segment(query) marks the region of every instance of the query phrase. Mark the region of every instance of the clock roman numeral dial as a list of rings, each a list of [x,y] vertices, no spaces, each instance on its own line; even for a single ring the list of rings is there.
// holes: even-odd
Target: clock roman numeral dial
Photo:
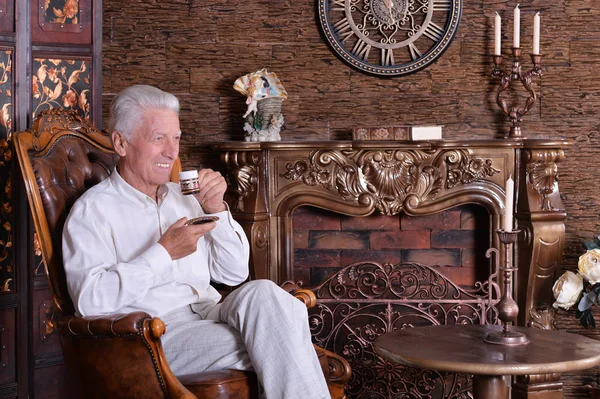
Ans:
[[[352,52],[358,57],[364,60],[365,61],[367,61],[370,50],[372,46],[371,45],[364,42],[363,40],[359,39],[353,48]]]
[[[334,11],[345,11],[345,0],[332,0],[330,4],[331,10]]]
[[[436,42],[440,41],[444,33],[444,29],[443,29],[431,21],[426,28],[423,34],[431,39]]]
[[[433,0],[433,11],[450,11],[451,9],[451,4],[452,0]]]
[[[381,65],[384,66],[393,66],[395,63],[394,59],[393,50],[391,49],[384,49],[386,48],[382,49],[381,58]]]
[[[412,60],[416,60],[422,56],[422,54],[418,49],[413,43],[410,43],[408,46]]]
[[[332,51],[350,66],[369,74],[388,77],[408,75],[426,68],[438,59],[451,44],[459,25],[463,11],[464,0],[316,0],[318,17],[324,38],[328,43]]]
[[[334,25],[333,26],[342,42],[344,42],[349,38],[354,35],[354,33],[351,28],[350,24],[347,18],[343,18],[343,19],[339,21]]]

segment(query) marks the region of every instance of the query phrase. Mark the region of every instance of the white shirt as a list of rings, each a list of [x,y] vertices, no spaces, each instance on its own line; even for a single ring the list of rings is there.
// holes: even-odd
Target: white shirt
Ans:
[[[160,316],[190,304],[217,303],[221,296],[210,284],[210,280],[230,285],[241,284],[248,276],[249,245],[241,226],[233,220],[229,211],[214,214],[220,218],[216,223],[216,227],[199,239],[197,252],[173,262],[166,249],[157,242],[164,232],[181,217],[193,218],[205,214],[195,197],[182,195],[178,184],[168,183],[159,188],[159,204],[125,182],[115,169],[109,178],[86,191],[75,203],[65,223],[63,234],[63,256],[69,292],[78,315],[85,316],[144,311],[153,316]]]

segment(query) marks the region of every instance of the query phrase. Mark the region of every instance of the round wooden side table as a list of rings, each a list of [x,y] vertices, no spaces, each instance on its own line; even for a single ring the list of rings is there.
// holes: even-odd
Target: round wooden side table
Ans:
[[[558,331],[513,326],[510,330],[525,333],[530,340],[528,344],[516,346],[507,346],[487,343],[483,340],[489,333],[502,330],[502,326],[492,325],[444,325],[408,328],[381,335],[375,342],[375,350],[381,356],[395,362],[410,366],[450,372],[473,374],[473,394],[475,399],[508,399],[508,389],[502,376],[561,373],[579,371],[591,368],[600,364],[600,341],[574,334]]]

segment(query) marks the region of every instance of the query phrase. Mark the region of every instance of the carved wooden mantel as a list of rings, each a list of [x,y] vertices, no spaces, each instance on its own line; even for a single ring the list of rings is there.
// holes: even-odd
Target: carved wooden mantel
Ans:
[[[226,166],[230,189],[228,201],[236,218],[243,226],[251,242],[253,278],[269,278],[279,283],[289,279],[293,262],[292,212],[300,206],[312,206],[347,215],[361,217],[377,213],[395,215],[403,212],[413,216],[433,214],[464,204],[477,204],[484,207],[490,215],[490,245],[499,248],[498,235],[491,233],[499,228],[504,210],[505,182],[510,175],[515,176],[516,227],[522,231],[515,249],[515,261],[519,268],[515,294],[520,306],[519,324],[549,328],[553,320],[542,310],[552,302],[551,288],[554,280],[554,272],[561,260],[564,242],[566,214],[558,190],[558,163],[564,159],[564,148],[572,144],[564,140],[483,140],[475,141],[412,142],[342,141],[284,142],[225,142],[214,144]]]

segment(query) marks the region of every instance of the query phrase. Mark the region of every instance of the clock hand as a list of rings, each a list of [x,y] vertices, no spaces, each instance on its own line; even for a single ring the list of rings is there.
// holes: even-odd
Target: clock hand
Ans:
[[[394,4],[393,0],[383,0],[386,7],[388,11],[391,24],[391,25],[395,24],[395,20],[393,14]]]

